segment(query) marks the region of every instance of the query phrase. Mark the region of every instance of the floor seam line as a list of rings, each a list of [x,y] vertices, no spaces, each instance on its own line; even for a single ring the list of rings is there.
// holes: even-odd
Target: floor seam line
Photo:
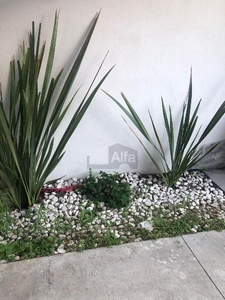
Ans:
[[[181,234],[181,237],[184,242],[191,252],[201,267],[207,276],[213,284],[218,291],[222,297],[224,300],[225,298],[220,290],[214,282],[211,277],[206,270],[197,257],[191,248]]]

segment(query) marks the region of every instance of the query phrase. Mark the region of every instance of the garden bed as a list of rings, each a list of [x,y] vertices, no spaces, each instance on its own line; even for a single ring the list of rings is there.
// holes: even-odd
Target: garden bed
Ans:
[[[204,173],[197,171],[191,171],[184,174],[176,184],[174,188],[167,187],[157,175],[143,175],[136,173],[124,173],[120,174],[122,182],[128,182],[131,188],[131,203],[126,207],[113,209],[106,206],[104,202],[95,203],[88,199],[76,189],[66,193],[45,193],[41,203],[36,204],[26,210],[13,210],[5,213],[2,206],[0,226],[0,258],[2,262],[18,260],[48,255],[60,254],[72,251],[78,251],[105,246],[110,246],[125,243],[178,235],[188,233],[195,233],[200,231],[217,230],[225,230],[225,196],[223,191],[212,182]],[[74,178],[67,181],[58,181],[54,187],[58,188],[82,184],[83,180]]]

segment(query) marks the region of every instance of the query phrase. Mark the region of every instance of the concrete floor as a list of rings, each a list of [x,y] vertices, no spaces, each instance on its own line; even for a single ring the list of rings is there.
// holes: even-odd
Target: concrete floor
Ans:
[[[88,250],[81,253],[71,253],[35,259],[0,265],[0,299],[15,300],[57,300],[61,299],[70,300],[161,300],[215,300],[225,299],[225,231],[219,232],[210,232],[156,240],[122,245],[111,248],[101,248],[93,250]]]

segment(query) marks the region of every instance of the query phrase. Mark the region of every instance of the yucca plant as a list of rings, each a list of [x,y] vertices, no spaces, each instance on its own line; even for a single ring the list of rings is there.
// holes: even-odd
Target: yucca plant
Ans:
[[[161,99],[162,111],[166,133],[169,145],[169,159],[162,142],[157,131],[153,118],[149,110],[148,111],[153,132],[156,140],[154,142],[151,135],[130,103],[123,93],[121,94],[127,106],[127,108],[109,94],[105,92],[125,113],[140,132],[148,141],[158,156],[158,160],[154,158],[154,157],[144,143],[129,125],[128,125],[138,139],[152,161],[167,186],[172,187],[174,186],[183,173],[192,167],[212,151],[218,144],[218,143],[213,146],[202,156],[198,148],[200,144],[211,131],[225,113],[225,100],[221,105],[216,112],[201,135],[199,137],[201,126],[196,132],[196,127],[198,118],[197,114],[200,106],[201,100],[198,103],[193,112],[191,112],[192,102],[192,76],[191,74],[186,104],[184,104],[178,129],[178,133],[174,128],[174,122],[171,108],[169,105],[169,111],[166,110],[163,99]]]
[[[24,41],[21,47],[21,59],[17,61],[13,59],[10,64],[10,97],[3,103],[2,92],[0,92],[0,187],[7,195],[10,202],[16,207],[21,208],[31,206],[37,201],[44,183],[48,177],[61,160],[64,154],[64,148],[69,139],[77,127],[99,88],[108,75],[111,69],[103,77],[93,89],[91,88],[102,65],[102,63],[88,90],[83,97],[70,122],[58,144],[54,148],[54,135],[78,91],[77,91],[68,104],[64,105],[71,87],[78,73],[82,61],[100,14],[97,13],[85,40],[78,54],[75,59],[68,76],[65,79],[61,89],[60,90],[59,79],[63,79],[63,71],[62,69],[54,79],[51,76],[54,60],[59,15],[56,10],[50,46],[42,83],[39,76],[45,51],[45,43],[41,44],[41,23],[36,35],[34,21],[32,24],[32,30],[29,34],[28,47]]]

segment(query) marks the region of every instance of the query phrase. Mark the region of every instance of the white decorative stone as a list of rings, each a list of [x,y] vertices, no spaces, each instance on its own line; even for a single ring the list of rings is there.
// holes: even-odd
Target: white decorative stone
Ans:
[[[67,211],[67,207],[63,205],[61,208],[62,213],[63,212],[66,212]]]
[[[50,210],[53,210],[54,208],[55,207],[51,204],[49,204],[48,207]]]
[[[115,231],[115,236],[116,238],[120,238],[120,235],[116,229]]]
[[[150,231],[152,231],[154,229],[151,221],[147,220],[148,221],[144,221],[139,224],[144,228],[145,228]]]
[[[57,251],[59,254],[63,254],[66,253],[66,250],[61,248],[58,248]]]
[[[147,206],[151,206],[152,204],[152,202],[148,199],[143,203]]]

